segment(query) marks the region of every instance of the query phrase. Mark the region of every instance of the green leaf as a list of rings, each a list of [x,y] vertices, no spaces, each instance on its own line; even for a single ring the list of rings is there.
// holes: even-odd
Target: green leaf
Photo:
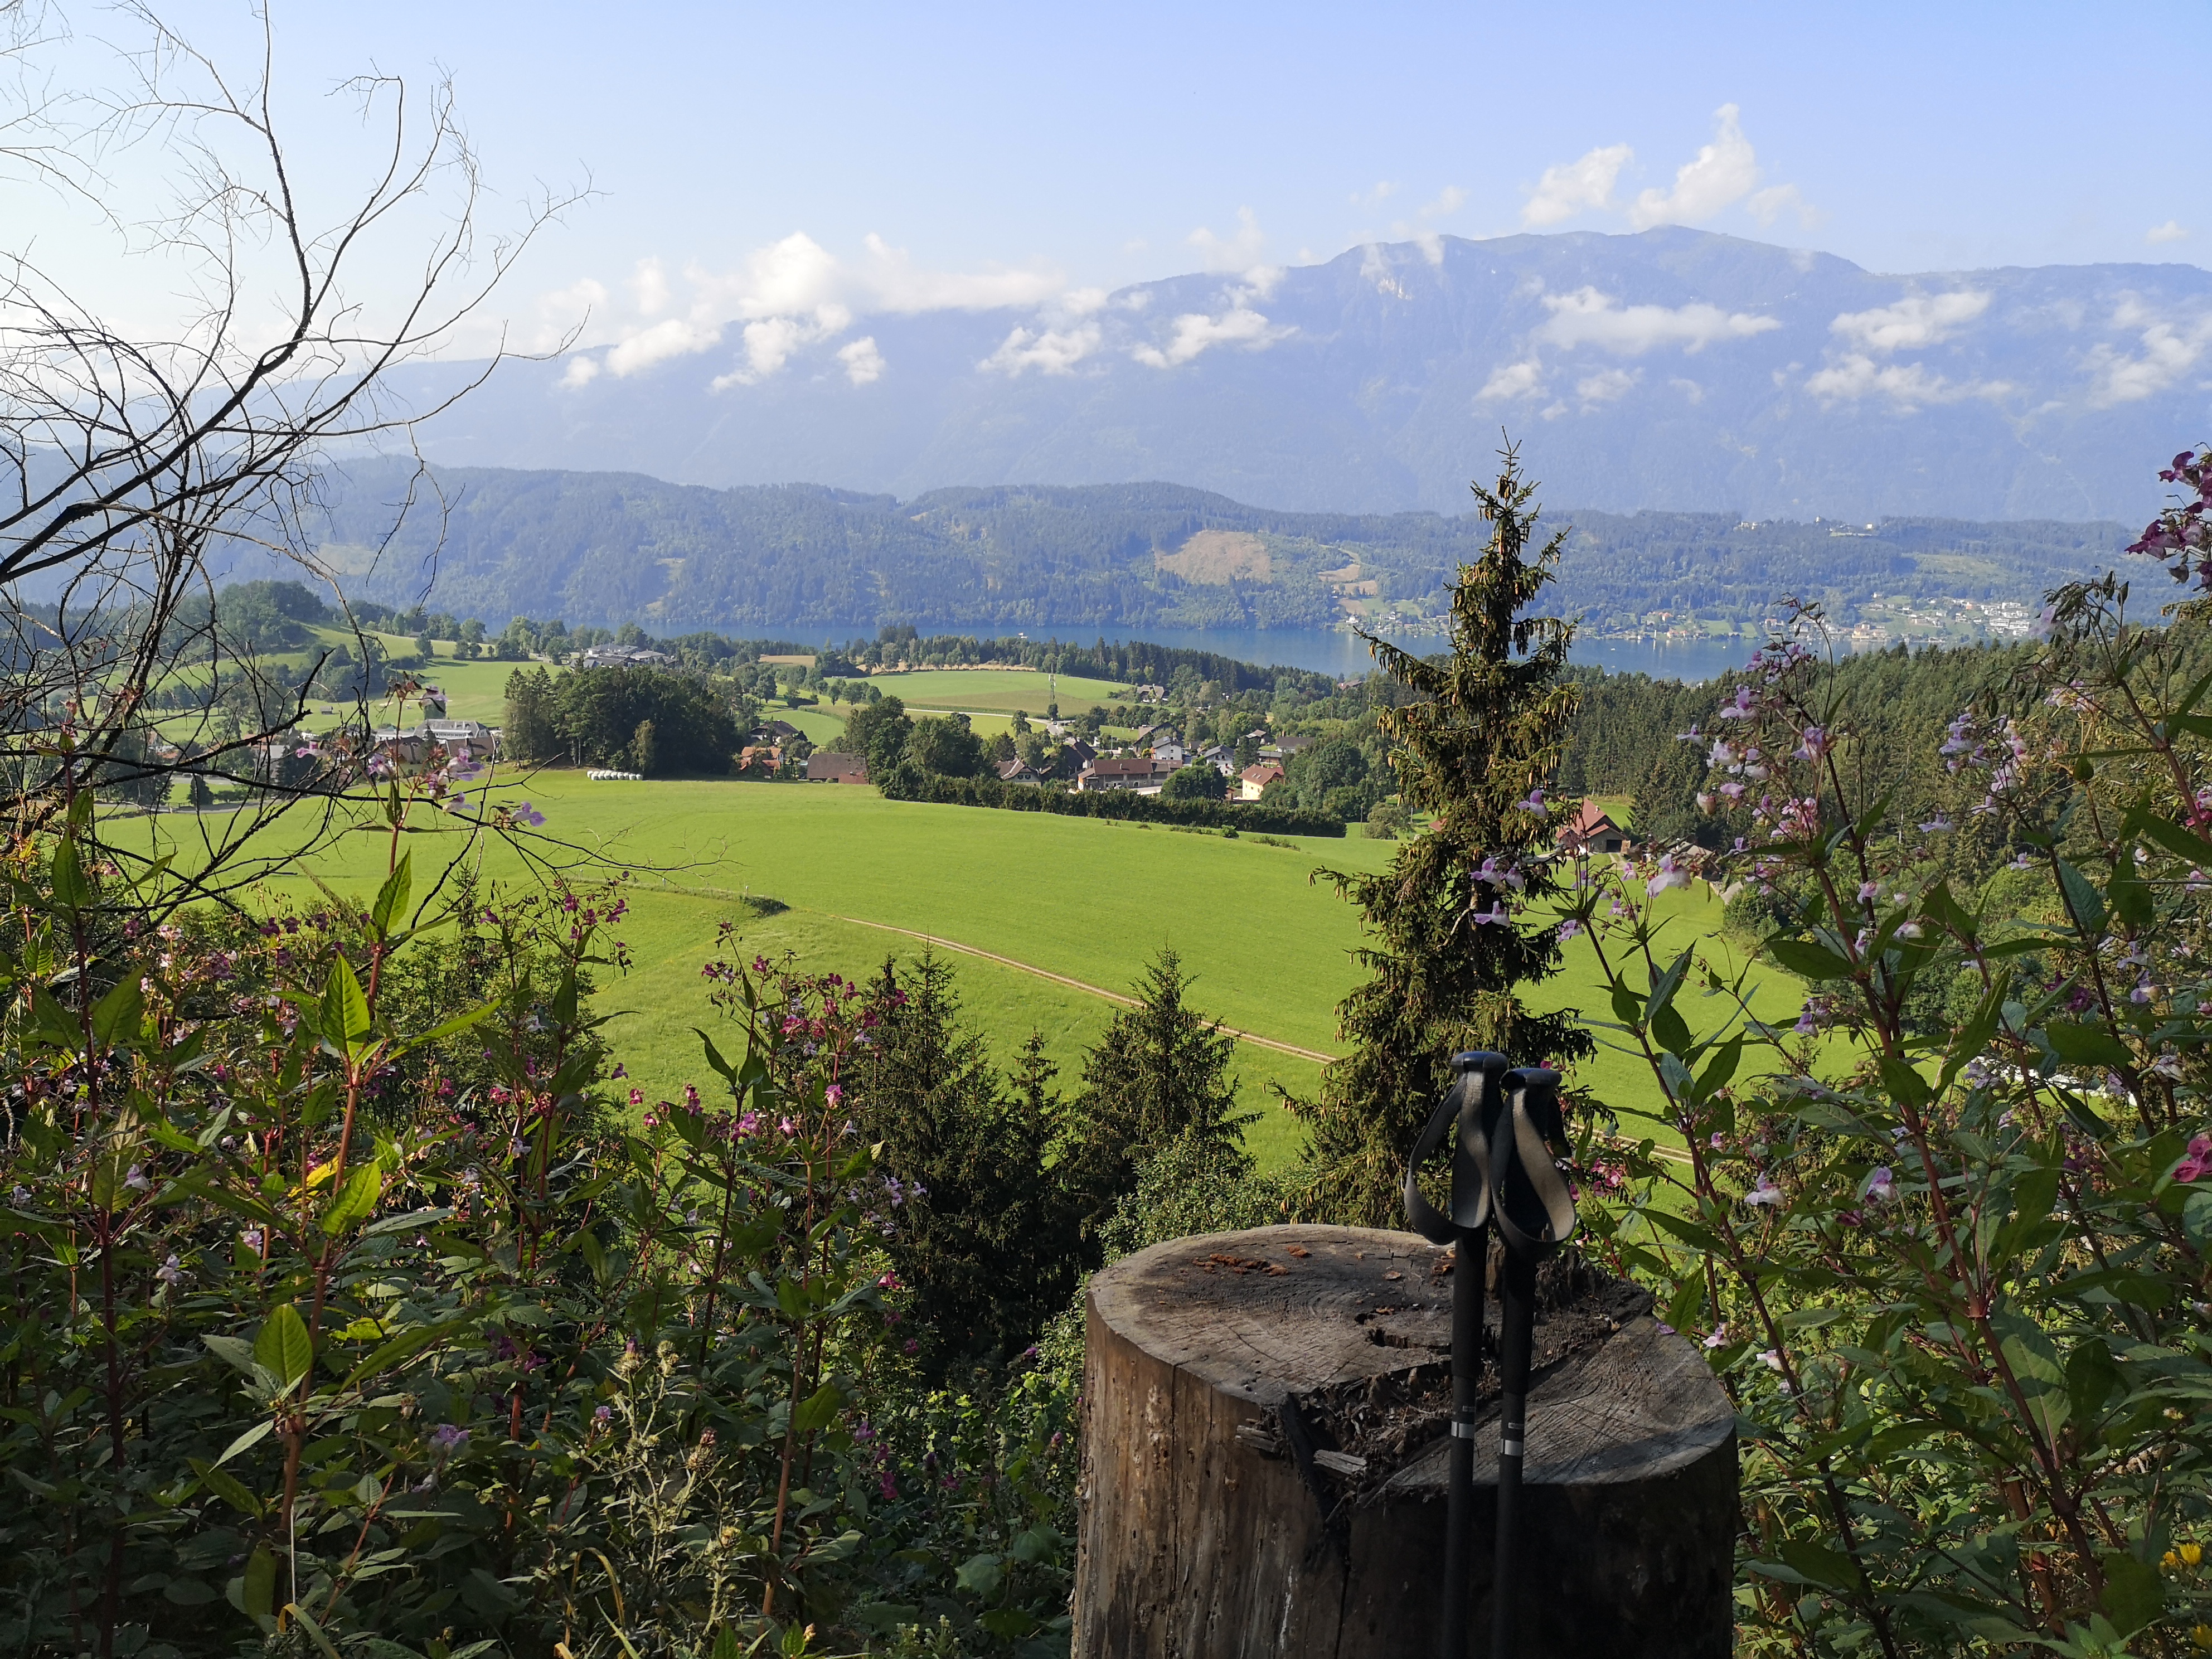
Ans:
[[[2102,1025],[2053,1020],[2044,1029],[2053,1049],[2062,1059],[2072,1063],[2118,1068],[2131,1065],[2133,1057],[2126,1048]]]
[[[391,1339],[358,1361],[346,1378],[342,1389],[349,1390],[446,1338],[471,1326],[472,1320],[464,1317],[414,1328]]]
[[[263,1507],[259,1500],[240,1481],[217,1467],[201,1458],[191,1458],[187,1461],[199,1480],[208,1490],[241,1513],[256,1521],[262,1517]]]
[[[349,1173],[344,1188],[325,1214],[321,1225],[326,1236],[336,1237],[373,1213],[382,1194],[383,1171],[380,1163],[374,1158],[362,1160]]]
[[[143,1018],[143,999],[139,975],[129,973],[94,1006],[92,1020],[94,1040],[101,1048],[128,1048],[138,1035]]]
[[[219,1466],[265,1438],[273,1431],[274,1425],[273,1419],[265,1419],[258,1424],[238,1436],[216,1461]]]
[[[343,1659],[341,1655],[311,1615],[295,1604],[288,1604],[286,1611],[290,1613],[314,1642],[326,1659]]]
[[[2130,1636],[2149,1626],[2160,1616],[2165,1606],[2165,1588],[2156,1567],[2130,1554],[2115,1553],[2099,1559],[2106,1580],[2102,1599],[2105,1613],[2123,1636]]]
[[[1700,1098],[1709,1097],[1729,1083],[1738,1068],[1743,1041],[1742,1034],[1739,1032],[1717,1047],[1697,1084],[1697,1093]]]
[[[1938,1091],[1948,1089],[1967,1064],[1985,1052],[2002,1017],[2004,1003],[2009,994],[2010,975],[2008,970],[1993,975],[1990,987],[1965,1026],[1959,1030],[1947,1052],[1941,1072]]]
[[[1808,980],[1820,981],[1850,977],[1854,970],[1850,963],[1836,952],[1809,941],[1778,937],[1768,939],[1765,946],[1765,953],[1783,968]]]
[[[2179,823],[2148,813],[2134,824],[2143,836],[2176,855],[2200,866],[2212,864],[2212,841],[2191,832]]]
[[[366,1000],[358,980],[347,959],[341,953],[333,959],[322,1001],[320,1024],[323,1036],[334,1045],[351,1049],[369,1034],[371,1024]]]
[[[2123,1378],[2103,1338],[2093,1335],[2077,1345],[2067,1360],[2066,1378],[2071,1416],[2076,1425],[2086,1430],[2100,1417],[2106,1401],[2121,1386]]]
[[[980,1597],[988,1598],[995,1593],[1004,1579],[1004,1567],[1000,1556],[988,1553],[972,1556],[960,1566],[955,1577],[961,1589]]]
[[[2212,1189],[2193,1191],[2185,1201],[2182,1213],[2182,1223],[2185,1236],[2201,1253],[2212,1247]]]
[[[405,913],[411,884],[411,853],[403,854],[383,883],[372,906],[369,926],[379,940],[389,939],[397,920]]]
[[[843,1394],[834,1382],[825,1382],[817,1391],[799,1407],[793,1421],[800,1432],[817,1431],[829,1426],[846,1403]]]
[[[2069,1417],[2070,1403],[2066,1376],[2049,1334],[2030,1318],[2008,1310],[1991,1312],[1989,1322],[1998,1336],[2001,1352],[2026,1401],[2033,1427],[2044,1437],[2046,1444],[2054,1443]]]
[[[2102,931],[2106,913],[2104,901],[2087,876],[2069,861],[2063,859],[2057,861],[2060,884],[2076,926],[2085,936],[2093,937]]]
[[[271,1617],[274,1610],[274,1595],[277,1570],[277,1560],[266,1545],[256,1547],[246,1565],[243,1577],[243,1604],[248,1615],[258,1620]]]
[[[285,1303],[273,1310],[256,1337],[253,1346],[254,1361],[275,1376],[286,1390],[295,1388],[308,1375],[313,1364],[313,1343],[306,1325],[294,1304]]]
[[[1777,1552],[1782,1559],[1802,1581],[1847,1594],[1857,1590],[1861,1576],[1848,1555],[1808,1540],[1784,1540],[1779,1542]]]
[[[249,1377],[254,1374],[255,1363],[253,1346],[240,1338],[210,1334],[203,1337],[203,1341],[210,1351]]]
[[[1879,1068],[1883,1082],[1893,1096],[1917,1105],[1926,1103],[1933,1094],[1929,1085],[1916,1067],[1903,1059],[1886,1054],[1880,1057]]]
[[[64,838],[58,845],[52,861],[50,872],[52,887],[56,903],[64,908],[73,911],[82,909],[92,902],[92,894],[83,872],[82,864],[73,840]]]
[[[693,1027],[694,1032],[700,1039],[703,1046],[706,1059],[712,1068],[725,1079],[734,1081],[734,1069],[720,1053],[710,1036],[699,1028]]]

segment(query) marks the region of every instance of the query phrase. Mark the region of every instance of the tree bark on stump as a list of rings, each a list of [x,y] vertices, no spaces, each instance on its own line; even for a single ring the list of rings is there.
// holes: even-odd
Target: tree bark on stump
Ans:
[[[1167,1242],[1097,1273],[1088,1290],[1074,1642],[1076,1659],[1431,1658],[1438,1646],[1447,1462],[1451,1253],[1410,1234],[1364,1229],[1281,1226]],[[1536,1366],[1529,1401],[1514,1659],[1729,1659],[1738,1503],[1733,1408],[1694,1346],[1649,1317],[1649,1297],[1601,1274],[1556,1268],[1551,1309],[1540,1288]],[[1488,1656],[1498,1432],[1495,1376],[1475,1463],[1477,1528],[1468,1655]]]

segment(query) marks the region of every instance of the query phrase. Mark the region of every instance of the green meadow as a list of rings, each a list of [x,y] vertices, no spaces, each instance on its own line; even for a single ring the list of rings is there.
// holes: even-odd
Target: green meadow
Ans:
[[[1358,916],[1316,872],[1383,867],[1396,842],[1304,838],[1288,845],[1097,820],[887,801],[867,788],[708,781],[595,784],[570,771],[548,771],[502,782],[501,797],[531,799],[547,817],[534,854],[565,866],[576,881],[620,880],[631,906],[622,928],[632,966],[600,987],[601,1012],[617,1012],[617,1051],[651,1099],[708,1079],[694,1027],[712,1024],[701,975],[724,921],[736,924],[742,956],[793,957],[805,969],[864,975],[890,955],[911,959],[932,937],[955,962],[964,1005],[1003,1064],[1032,1030],[1043,1031],[1066,1088],[1116,1006],[1096,991],[1125,993],[1161,948],[1174,948],[1195,978],[1195,1002],[1230,1026],[1305,1050],[1339,1054],[1334,1006],[1358,981]],[[1277,1088],[1305,1094],[1316,1086],[1318,1063],[1249,1042],[1238,1044],[1238,1073],[1246,1103],[1261,1112],[1250,1141],[1264,1164],[1277,1166],[1296,1154],[1300,1128],[1277,1104]],[[469,840],[451,818],[418,806],[409,836],[418,895],[458,858],[471,859],[490,884],[527,879],[519,854],[498,839]],[[384,873],[386,838],[367,821],[307,860],[307,871],[337,892],[364,902]],[[1601,1018],[1606,1001],[1588,942],[1576,940],[1564,971],[1531,996],[1540,1007],[1580,1007]],[[1648,1106],[1653,1096],[1639,1063],[1604,1049],[1580,1079],[1615,1106]],[[1656,901],[1674,949],[1717,931],[1721,907],[1700,888]],[[170,811],[115,828],[154,838],[190,867],[199,843],[197,815]],[[1800,995],[1795,981],[1776,974],[1758,981],[1753,1006],[1764,1018],[1794,1018]],[[272,884],[258,899],[269,906],[313,902],[307,872]],[[744,902],[749,895],[789,907],[766,917]]]

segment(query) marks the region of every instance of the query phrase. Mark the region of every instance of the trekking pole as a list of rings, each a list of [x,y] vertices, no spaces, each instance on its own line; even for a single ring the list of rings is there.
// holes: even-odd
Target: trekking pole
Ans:
[[[1502,1393],[1491,1659],[1509,1659],[1512,1648],[1517,1541],[1524,1458],[1526,1405],[1532,1356],[1536,1279],[1539,1261],[1573,1235],[1577,1222],[1570,1192],[1554,1162],[1553,1146],[1565,1143],[1555,1071],[1531,1067],[1509,1072],[1502,1080],[1502,1108],[1491,1152],[1492,1211],[1505,1248],[1501,1284],[1500,1382]]]
[[[1455,1250],[1451,1352],[1453,1399],[1440,1644],[1442,1659],[1465,1659],[1473,1551],[1473,1461],[1481,1360],[1488,1220],[1491,1205],[1490,1141],[1504,1100],[1498,1085],[1510,1063],[1503,1054],[1479,1050],[1453,1056],[1454,1080],[1416,1145],[1407,1168],[1403,1200],[1410,1224],[1434,1243],[1450,1243]],[[1454,1149],[1449,1216],[1439,1213],[1419,1190],[1417,1171],[1437,1150],[1455,1118],[1458,1130]]]

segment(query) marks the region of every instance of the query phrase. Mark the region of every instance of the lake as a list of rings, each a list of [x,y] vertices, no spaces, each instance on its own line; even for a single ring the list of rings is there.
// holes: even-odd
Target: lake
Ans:
[[[1059,639],[1071,645],[1091,645],[1102,637],[1115,644],[1146,641],[1174,648],[1205,651],[1262,665],[1295,667],[1348,679],[1363,675],[1374,665],[1367,647],[1354,634],[1335,629],[1188,629],[1078,624],[1059,629],[1038,628],[1025,630],[1029,639]],[[1571,659],[1619,673],[1636,672],[1689,683],[1707,680],[1741,667],[1752,653],[1753,642],[1745,639],[1680,643],[1583,638],[1574,642]],[[799,643],[842,644],[869,631],[848,625],[772,630]],[[920,624],[917,629],[925,636],[939,633],[985,636],[997,630],[971,623]],[[1419,654],[1443,649],[1443,640],[1431,636],[1392,641]]]

